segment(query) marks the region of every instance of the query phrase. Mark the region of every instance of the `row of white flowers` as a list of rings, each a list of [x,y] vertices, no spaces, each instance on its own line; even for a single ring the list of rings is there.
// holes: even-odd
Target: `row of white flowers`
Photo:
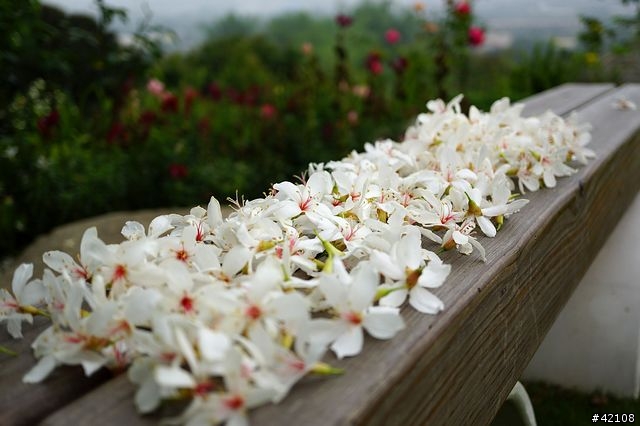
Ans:
[[[522,208],[528,201],[514,196],[516,185],[522,193],[556,185],[556,177],[571,174],[570,160],[585,163],[593,153],[585,147],[590,137],[588,127],[549,112],[534,118],[521,117],[522,105],[511,105],[508,99],[498,100],[487,114],[472,107],[468,115],[460,113],[459,96],[448,104],[440,100],[428,102],[428,113],[420,114],[401,142],[387,140],[365,145],[365,152],[355,152],[340,161],[309,165],[308,176],[299,183],[285,182],[274,184],[266,197],[236,204],[236,210],[224,220],[218,200],[212,198],[207,209],[196,207],[186,216],[172,214],[156,217],[146,230],[139,222],[127,222],[122,231],[125,241],[116,245],[104,244],[93,227],[85,231],[77,260],[60,251],[46,252],[43,259],[47,267],[41,279],[32,279],[32,265],[23,264],[15,271],[11,293],[0,289],[0,321],[6,321],[11,336],[21,337],[21,322],[31,322],[33,314],[50,316],[52,324],[32,344],[39,363],[23,378],[27,382],[41,382],[59,365],[80,364],[88,376],[100,368],[127,369],[130,379],[139,386],[134,401],[141,413],[153,411],[165,398],[189,398],[188,408],[172,422],[193,425],[224,423],[231,425],[247,424],[246,410],[268,402],[279,402],[299,379],[312,372],[333,372],[331,367],[321,362],[329,349],[339,358],[358,355],[362,349],[364,332],[378,339],[390,339],[405,327],[400,309],[406,302],[421,313],[436,314],[445,306],[432,290],[443,285],[451,269],[435,252],[453,249],[485,258],[475,227],[488,237],[494,237],[505,217]]]

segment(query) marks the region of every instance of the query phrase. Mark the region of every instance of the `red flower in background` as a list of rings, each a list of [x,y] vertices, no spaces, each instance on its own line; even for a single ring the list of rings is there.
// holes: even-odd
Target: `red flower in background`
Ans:
[[[51,137],[53,132],[54,128],[57,127],[60,121],[60,113],[55,109],[45,116],[40,118],[37,122],[37,126],[38,130],[42,137],[47,138]]]
[[[471,8],[470,4],[466,1],[463,0],[456,3],[454,7],[455,13],[459,15],[464,16],[469,15],[471,12]]]
[[[246,90],[242,94],[242,99],[244,104],[248,106],[256,106],[260,100],[261,94],[261,90],[260,86],[256,85],[252,85],[251,87]]]
[[[179,180],[184,179],[188,174],[188,169],[186,165],[179,163],[171,163],[169,166],[168,170],[170,175],[172,179]]]
[[[372,74],[377,75],[383,73],[383,65],[381,55],[377,52],[371,52],[367,57],[365,63],[367,68]]]
[[[157,114],[153,111],[149,110],[145,110],[139,115],[138,121],[141,137],[142,140],[146,140],[149,134],[150,129],[152,125],[156,122],[158,118]]]
[[[178,111],[178,98],[174,94],[166,93],[162,95],[161,110],[164,112],[170,112],[174,113]]]
[[[260,116],[264,119],[269,120],[275,117],[275,116],[277,112],[276,107],[271,104],[266,103],[268,104],[263,104],[260,108]]]
[[[223,92],[219,85],[215,82],[212,83],[207,86],[207,91],[209,95],[213,100],[218,101],[222,98],[223,94]]]
[[[199,132],[202,137],[206,137],[209,135],[211,128],[210,122],[208,118],[207,117],[203,117],[198,121],[197,126]]]
[[[336,21],[339,26],[343,28],[345,28],[349,26],[353,23],[353,18],[349,16],[342,14],[340,14],[336,16]]]
[[[483,44],[485,39],[485,34],[483,29],[479,27],[470,27],[468,33],[468,40],[471,45],[475,47],[475,46],[479,46]]]
[[[145,110],[145,111],[141,113],[138,119],[138,123],[143,126],[148,127],[150,127],[157,119],[157,114],[153,111],[149,110]]]
[[[244,94],[241,92],[233,88],[228,88],[226,91],[226,95],[228,99],[232,102],[236,104],[241,105],[244,103]]]
[[[391,65],[393,69],[398,75],[403,74],[406,69],[408,66],[408,60],[404,57],[401,56],[396,58],[392,61]]]
[[[124,142],[128,139],[128,135],[125,126],[120,122],[114,122],[109,129],[106,138],[108,144],[114,144],[118,142]]]
[[[186,114],[189,114],[191,110],[194,101],[197,97],[198,95],[197,91],[193,88],[188,86],[185,90],[184,95],[184,100],[185,110]]]
[[[389,28],[385,33],[385,39],[388,43],[392,45],[398,43],[401,39],[401,33],[397,30],[393,28]]]

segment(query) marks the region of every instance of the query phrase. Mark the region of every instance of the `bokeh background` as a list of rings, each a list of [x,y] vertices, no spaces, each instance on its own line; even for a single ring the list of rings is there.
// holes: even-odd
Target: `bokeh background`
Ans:
[[[568,81],[640,81],[640,6],[637,0],[574,0],[561,2],[488,0],[378,1],[186,1],[27,0],[0,3],[0,210],[0,256],[15,254],[36,236],[60,224],[106,212],[147,208],[206,204],[212,194],[220,199],[259,196],[273,183],[302,173],[308,163],[340,158],[369,141],[387,138],[401,140],[405,129],[431,98],[449,98],[464,92],[466,104],[485,108],[504,95],[516,100]]]

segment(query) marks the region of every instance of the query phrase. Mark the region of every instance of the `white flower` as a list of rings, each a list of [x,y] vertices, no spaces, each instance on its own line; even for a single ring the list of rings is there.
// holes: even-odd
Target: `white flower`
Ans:
[[[612,105],[613,108],[619,110],[630,110],[634,111],[637,109],[637,105],[632,101],[624,97],[618,97],[620,98],[616,98]]]
[[[375,338],[382,339],[390,339],[404,328],[404,323],[399,314],[399,309],[373,305],[379,281],[378,275],[367,262],[360,263],[351,274],[347,274],[340,261],[336,261],[335,267],[336,273],[322,277],[319,286],[329,305],[335,312],[335,332],[337,336],[331,345],[331,348],[339,358],[357,355],[362,350],[363,342],[363,329]]]
[[[304,212],[313,211],[323,197],[327,196],[331,193],[332,187],[332,179],[328,172],[317,172],[312,174],[304,185],[296,185],[287,181],[272,185],[277,192],[276,197],[281,201],[277,211],[277,215],[280,219],[293,218]]]
[[[391,249],[389,254],[378,251],[372,252],[371,257],[372,263],[378,271],[392,282],[389,294],[380,300],[382,305],[393,306],[400,306],[408,295],[410,305],[420,312],[434,314],[444,309],[444,305],[440,299],[427,289],[440,287],[450,272],[450,265],[445,265],[433,254],[421,250],[421,242],[420,233],[416,231],[405,234]],[[430,261],[425,265],[425,255]]]
[[[23,264],[18,267],[14,273],[12,281],[12,294],[4,289],[0,289],[0,321],[7,321],[7,329],[10,335],[15,338],[22,338],[21,325],[23,321],[32,323],[33,319],[32,314],[36,313],[37,309],[35,306],[43,303],[46,296],[46,292],[41,280],[37,280],[29,281],[33,273],[33,264]]]

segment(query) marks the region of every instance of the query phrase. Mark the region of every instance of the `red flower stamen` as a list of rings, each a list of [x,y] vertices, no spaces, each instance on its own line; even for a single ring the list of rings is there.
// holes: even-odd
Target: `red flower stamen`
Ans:
[[[242,397],[238,395],[234,395],[234,396],[228,398],[224,400],[224,405],[228,408],[232,410],[236,411],[244,407],[245,402],[243,397]]]
[[[255,305],[250,305],[245,311],[245,315],[251,319],[251,320],[255,320],[259,318],[262,314],[261,308]]]
[[[112,281],[115,282],[121,280],[126,279],[127,274],[127,270],[125,265],[119,264],[115,267],[112,277]]]
[[[343,314],[343,319],[349,322],[354,325],[359,325],[361,324],[363,319],[361,314],[356,312],[351,311]]]
[[[189,313],[194,311],[194,307],[195,301],[193,298],[188,295],[185,294],[181,299],[179,303],[181,308],[185,313]]]

